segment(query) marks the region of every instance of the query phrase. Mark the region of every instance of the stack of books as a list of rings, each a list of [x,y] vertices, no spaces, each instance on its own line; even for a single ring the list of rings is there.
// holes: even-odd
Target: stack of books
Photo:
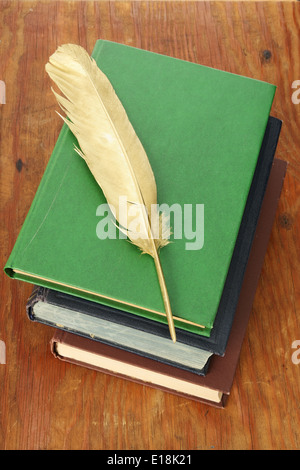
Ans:
[[[282,123],[270,115],[275,92],[274,85],[181,60],[108,41],[98,40],[92,55],[103,72],[107,75],[123,105],[148,155],[157,183],[159,205],[170,214],[172,232],[171,243],[162,249],[160,255],[173,312],[177,339],[175,344],[171,340],[153,260],[147,255],[143,255],[116,231],[107,209],[105,198],[84,162],[74,150],[75,138],[65,123],[27,216],[4,270],[12,278],[30,283],[35,286],[27,304],[27,313],[30,320],[50,325],[55,329],[50,349],[57,358],[223,408],[229,396],[277,206],[286,170],[286,163],[274,157]]]

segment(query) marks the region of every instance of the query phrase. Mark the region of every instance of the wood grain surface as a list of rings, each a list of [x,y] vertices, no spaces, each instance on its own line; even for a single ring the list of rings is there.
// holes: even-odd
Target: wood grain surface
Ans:
[[[53,330],[49,327],[30,322],[25,315],[25,302],[31,291],[31,285],[11,280],[1,273],[0,296],[0,339],[6,348],[6,362],[0,365],[0,448],[7,450],[67,449],[138,450],[300,449],[300,356],[293,347],[293,342],[300,339],[300,233],[300,90],[300,83],[293,89],[300,77],[300,2],[166,2],[0,1],[0,79],[6,84],[6,104],[0,104],[1,149],[0,156],[0,203],[1,265],[4,266],[22,225],[48,161],[61,126],[60,120],[55,113],[56,105],[44,67],[50,54],[61,44],[68,42],[79,43],[91,53],[96,39],[101,38],[119,42],[274,83],[278,87],[271,114],[284,121],[277,156],[289,162],[287,173],[231,395],[226,408],[221,410],[79,367],[58,362],[51,355],[49,345]]]

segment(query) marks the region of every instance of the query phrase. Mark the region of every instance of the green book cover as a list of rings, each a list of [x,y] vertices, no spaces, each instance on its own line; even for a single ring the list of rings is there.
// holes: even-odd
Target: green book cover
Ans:
[[[108,41],[98,40],[92,54],[98,65],[110,80],[127,113],[132,124],[146,151],[156,179],[158,194],[158,204],[169,208],[173,232],[170,244],[161,250],[160,255],[176,326],[209,337],[218,307],[268,119],[275,91],[274,85],[181,60]],[[137,248],[126,240],[112,234],[110,225],[107,234],[99,238],[99,229],[104,227],[108,215],[102,211],[106,200],[84,161],[74,150],[76,139],[64,124],[30,209],[5,268],[5,272],[11,277],[55,289],[122,309],[132,313],[165,322],[164,308],[153,259],[140,253]]]

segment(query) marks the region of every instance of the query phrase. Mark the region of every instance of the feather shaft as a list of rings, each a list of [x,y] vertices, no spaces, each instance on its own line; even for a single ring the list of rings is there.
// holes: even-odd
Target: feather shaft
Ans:
[[[159,281],[163,299],[164,304],[168,323],[170,334],[173,342],[175,343],[176,341],[176,335],[173,318],[172,311],[171,307],[168,293],[162,268],[160,260],[157,251],[154,257],[154,260]]]

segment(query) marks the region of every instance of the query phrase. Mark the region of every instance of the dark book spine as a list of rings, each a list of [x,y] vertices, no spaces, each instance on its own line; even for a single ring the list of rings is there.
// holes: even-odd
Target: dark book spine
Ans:
[[[46,301],[49,291],[50,290],[43,287],[38,286],[34,286],[33,290],[30,296],[27,301],[26,307],[26,311],[27,315],[31,321],[35,321],[35,318],[33,313],[33,309],[37,302],[41,301],[44,302]]]

